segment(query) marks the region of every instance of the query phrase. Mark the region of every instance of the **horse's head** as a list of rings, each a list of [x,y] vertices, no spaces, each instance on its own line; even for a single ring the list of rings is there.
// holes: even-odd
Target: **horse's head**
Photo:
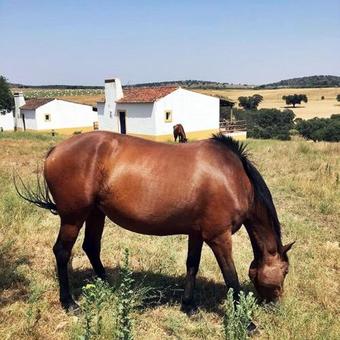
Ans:
[[[288,260],[287,253],[291,248],[294,242],[282,247],[282,253],[266,257],[266,259],[260,263],[258,263],[254,260],[251,264],[249,270],[249,276],[255,287],[260,297],[264,300],[271,302],[276,302],[282,296],[283,292],[283,285],[285,277],[288,272],[289,264]]]

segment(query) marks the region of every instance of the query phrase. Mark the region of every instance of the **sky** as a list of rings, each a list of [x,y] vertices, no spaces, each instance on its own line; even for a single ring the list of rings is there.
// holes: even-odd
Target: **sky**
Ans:
[[[0,75],[4,75],[11,82],[36,85],[41,84],[60,84],[103,85],[105,78],[119,77],[124,84],[159,81],[195,79],[234,83],[261,84],[295,77],[322,74],[340,75],[340,0],[245,0],[231,1],[199,0],[145,1],[85,0],[79,1],[65,0],[51,1],[21,0],[0,0]]]

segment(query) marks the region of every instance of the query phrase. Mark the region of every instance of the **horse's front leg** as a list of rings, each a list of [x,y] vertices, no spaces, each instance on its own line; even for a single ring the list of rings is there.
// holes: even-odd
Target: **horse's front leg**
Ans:
[[[201,257],[201,253],[203,242],[202,238],[197,235],[189,235],[188,246],[188,252],[186,265],[187,269],[187,273],[186,278],[184,293],[182,301],[182,310],[189,313],[194,309],[193,296],[193,292],[195,285],[196,276],[198,271]]]
[[[223,275],[227,288],[232,288],[234,293],[234,299],[237,300],[239,295],[240,290],[240,286],[237,274],[232,256],[232,237],[231,230],[229,230],[224,233],[217,236],[206,242],[211,248],[216,258]]]

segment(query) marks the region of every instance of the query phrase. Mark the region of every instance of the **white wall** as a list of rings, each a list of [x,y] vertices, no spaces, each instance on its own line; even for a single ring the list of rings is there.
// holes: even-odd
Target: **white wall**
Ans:
[[[97,112],[93,111],[92,106],[74,103],[62,100],[56,99],[43,105],[36,109],[36,113],[37,129],[40,130],[52,129],[65,128],[71,128],[93,126],[93,123],[98,121],[98,117]],[[45,115],[50,113],[51,121],[45,121]]]
[[[0,131],[13,131],[14,129],[14,119],[13,112],[8,112],[4,110],[3,112],[0,112]]]
[[[155,135],[155,119],[153,115],[153,103],[136,103],[132,104],[124,103],[118,104],[116,105],[115,126],[115,132],[120,132],[119,111],[126,111],[126,126],[127,134],[131,133],[136,134]]]
[[[154,106],[154,112],[156,124],[156,135],[164,135],[173,133],[173,125],[178,124],[182,124],[186,132],[200,131],[214,129],[219,130],[219,99],[183,89],[180,88],[157,101]],[[172,122],[165,122],[165,111],[169,110],[172,111]]]
[[[114,103],[110,105],[110,108],[106,102],[97,102],[97,110],[98,114],[99,130],[112,131],[118,132],[118,128],[115,116],[116,112],[116,104]]]
[[[17,126],[18,128],[23,130],[24,129],[23,120],[23,116],[24,114],[25,121],[25,125],[26,129],[35,130],[37,129],[36,113],[35,110],[20,110],[21,113],[17,121]]]
[[[24,114],[25,116],[26,129],[41,130],[46,130],[66,128],[76,128],[93,126],[93,123],[98,121],[98,114],[93,110],[92,106],[74,103],[62,100],[55,99],[39,107],[35,110],[21,110],[21,115]],[[50,115],[51,121],[45,121],[45,115]],[[22,119],[19,119],[19,126],[23,127]]]

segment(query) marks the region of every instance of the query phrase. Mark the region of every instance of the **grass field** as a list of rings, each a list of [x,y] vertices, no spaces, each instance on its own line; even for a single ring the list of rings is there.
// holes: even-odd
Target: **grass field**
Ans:
[[[340,88],[304,88],[298,89],[283,88],[281,89],[262,89],[258,90],[244,89],[209,90],[199,90],[199,92],[207,94],[220,94],[228,97],[238,103],[238,97],[243,96],[250,96],[255,94],[259,94],[263,96],[263,101],[258,108],[273,108],[282,109],[286,108],[286,104],[282,99],[282,95],[297,94],[306,94],[308,98],[308,103],[303,103],[295,108],[291,108],[297,117],[307,119],[315,117],[330,117],[331,114],[340,114],[340,102],[336,102],[336,97],[340,92]],[[324,96],[325,100],[321,100],[322,96]]]
[[[282,224],[284,242],[298,240],[290,254],[291,268],[286,280],[285,298],[277,309],[260,306],[254,321],[260,330],[255,339],[338,339],[340,334],[339,315],[340,298],[339,291],[340,248],[339,244],[340,198],[340,143],[312,143],[297,139],[290,142],[250,140],[249,145],[252,157],[266,180],[272,192]],[[52,247],[58,232],[58,217],[30,205],[18,198],[12,185],[12,174],[17,170],[25,180],[34,182],[37,164],[41,165],[47,150],[63,137],[53,140],[47,135],[1,133],[0,138],[0,305],[0,339],[79,339],[83,317],[69,316],[59,306],[58,291]],[[210,249],[204,246],[196,293],[196,299],[199,305],[199,312],[190,318],[179,310],[185,271],[187,241],[185,236],[167,237],[153,237],[134,234],[124,230],[107,221],[102,244],[102,259],[108,270],[110,283],[114,285],[125,248],[130,249],[130,265],[139,290],[148,289],[153,292],[153,299],[144,301],[133,313],[135,339],[222,339],[222,305],[226,292],[220,271]],[[74,248],[71,274],[73,291],[79,301],[80,289],[93,277],[89,262],[81,248],[82,232]],[[246,274],[252,257],[251,247],[247,236],[243,229],[234,236],[234,256],[242,286],[246,289],[253,289]],[[109,318],[114,307],[110,307],[104,320],[103,332],[100,338],[109,339],[112,334]]]

